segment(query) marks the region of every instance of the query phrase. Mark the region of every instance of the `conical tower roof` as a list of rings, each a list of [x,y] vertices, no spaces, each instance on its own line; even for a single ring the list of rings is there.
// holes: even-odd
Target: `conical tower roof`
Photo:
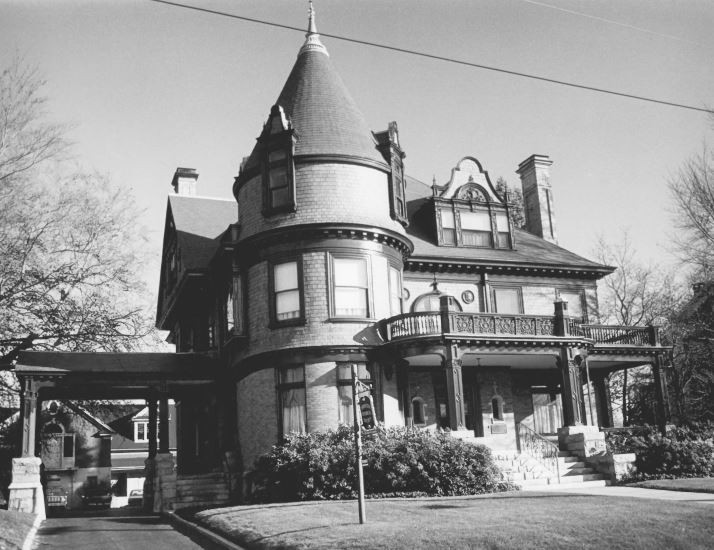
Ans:
[[[333,65],[327,51],[320,41],[315,25],[314,12],[311,6],[309,26],[305,42],[299,51],[297,60],[276,102],[282,108],[296,134],[294,156],[313,155],[332,157],[341,157],[345,160],[372,165],[377,164],[386,167],[384,159],[376,148],[376,142],[364,118]],[[258,161],[258,148],[257,144],[244,168],[256,165]]]

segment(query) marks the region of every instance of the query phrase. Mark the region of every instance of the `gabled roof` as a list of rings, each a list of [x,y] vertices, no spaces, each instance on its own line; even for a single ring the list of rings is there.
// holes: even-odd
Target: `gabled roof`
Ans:
[[[284,111],[295,133],[295,156],[312,155],[347,157],[357,162],[363,161],[371,165],[376,163],[387,169],[384,159],[376,147],[376,141],[366,121],[334,67],[326,50],[319,40],[319,36],[315,30],[313,14],[311,13],[310,26],[305,43],[301,49],[291,72],[276,102]],[[260,143],[256,145],[243,169],[250,169],[258,164]]]
[[[515,249],[502,249],[438,246],[433,226],[425,224],[425,218],[415,215],[428,204],[433,193],[431,186],[407,176],[406,181],[406,194],[410,224],[407,230],[407,234],[414,244],[414,251],[409,260],[430,259],[434,261],[481,263],[492,265],[517,265],[556,268],[573,268],[578,270],[593,271],[605,274],[612,272],[613,268],[589,260],[521,229],[514,229]]]
[[[199,269],[207,267],[218,247],[222,236],[230,224],[236,223],[238,215],[237,203],[233,200],[191,196],[169,195],[169,208],[175,224],[178,245],[180,249],[185,269]]]

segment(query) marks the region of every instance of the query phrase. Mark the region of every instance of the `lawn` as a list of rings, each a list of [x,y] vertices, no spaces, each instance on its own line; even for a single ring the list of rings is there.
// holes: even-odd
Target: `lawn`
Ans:
[[[34,515],[0,509],[0,549],[18,549],[22,548],[25,538],[30,530],[35,519]]]
[[[714,493],[714,477],[706,478],[693,478],[671,479],[651,480],[630,484],[629,486],[654,489],[708,493]]]
[[[674,503],[658,500],[549,493],[516,492],[468,497],[368,500],[366,504],[367,525],[358,525],[356,501],[342,501],[297,503],[234,507],[201,511],[193,519],[248,549],[337,548],[382,549],[445,548],[498,549],[514,548],[543,549],[565,548],[672,549],[711,548],[714,532],[712,505],[683,502]]]

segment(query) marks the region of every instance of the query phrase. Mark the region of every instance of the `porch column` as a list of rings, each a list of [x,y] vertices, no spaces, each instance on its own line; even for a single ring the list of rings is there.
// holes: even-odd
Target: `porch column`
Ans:
[[[446,356],[444,360],[444,367],[446,378],[447,397],[449,417],[449,426],[452,431],[465,430],[465,413],[464,409],[462,369],[462,361],[458,356],[458,347],[455,345],[449,345],[446,349]]]
[[[574,426],[583,424],[581,415],[583,402],[582,388],[580,378],[579,367],[574,358],[573,349],[566,346],[561,349],[558,359],[558,365],[561,371],[562,383],[562,394],[564,421],[566,426]]]
[[[22,386],[21,397],[21,418],[22,434],[21,457],[34,457],[36,454],[36,443],[38,391],[37,384],[34,379],[28,377],[21,381]]]
[[[652,365],[652,371],[654,379],[656,404],[656,418],[658,429],[662,435],[666,435],[667,411],[667,394],[665,378],[662,374],[663,364],[662,354],[658,353],[655,357],[655,361]]]
[[[605,373],[591,373],[591,379],[594,387],[595,403],[599,427],[612,427],[612,421],[611,406],[608,383],[609,374]]]
[[[169,453],[169,423],[168,400],[168,391],[164,383],[159,392],[159,423],[158,427],[159,431],[159,448],[158,450],[159,454],[165,454]]]
[[[146,401],[147,405],[149,418],[148,425],[148,448],[149,446],[148,457],[151,459],[155,458],[157,451],[157,404],[155,396],[152,396]]]
[[[398,360],[395,365],[397,372],[397,387],[400,394],[402,403],[405,426],[409,427],[413,426],[412,410],[411,403],[411,397],[409,385],[409,365],[407,361],[403,360]]]

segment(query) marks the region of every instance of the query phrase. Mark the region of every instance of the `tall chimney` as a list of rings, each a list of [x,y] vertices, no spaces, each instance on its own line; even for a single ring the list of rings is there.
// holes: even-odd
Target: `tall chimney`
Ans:
[[[524,204],[525,220],[525,229],[529,232],[557,245],[557,236],[549,170],[552,162],[547,155],[532,155],[520,163],[517,172],[521,179]]]
[[[179,195],[190,196],[194,196],[196,193],[196,185],[198,177],[198,173],[195,169],[178,167],[176,170],[171,183],[175,193]]]

